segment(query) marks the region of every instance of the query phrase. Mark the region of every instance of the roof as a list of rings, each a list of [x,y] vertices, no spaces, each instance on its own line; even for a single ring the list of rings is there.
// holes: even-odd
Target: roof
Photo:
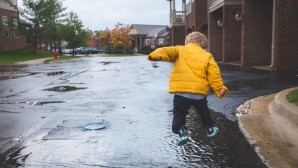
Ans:
[[[160,27],[152,29],[147,35],[147,37],[157,37],[161,35],[162,34],[167,31],[167,27],[163,26],[165,27]]]
[[[130,28],[131,30],[129,34],[130,35],[141,35],[146,36],[153,33],[159,31],[157,30],[162,30],[168,27],[165,25],[150,25],[136,24],[132,24]]]

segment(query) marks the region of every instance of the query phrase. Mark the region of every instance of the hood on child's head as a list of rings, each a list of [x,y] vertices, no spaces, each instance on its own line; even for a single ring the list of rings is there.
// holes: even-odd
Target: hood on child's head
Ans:
[[[194,43],[199,45],[203,48],[207,48],[208,44],[208,41],[205,35],[199,32],[194,32],[190,33],[190,34],[186,36],[185,41],[185,45],[189,43]]]

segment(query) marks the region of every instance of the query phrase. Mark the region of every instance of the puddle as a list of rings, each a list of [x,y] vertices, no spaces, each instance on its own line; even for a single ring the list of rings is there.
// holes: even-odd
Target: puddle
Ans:
[[[64,103],[64,101],[53,101],[41,102],[36,101],[32,102],[27,102],[25,103],[30,105],[37,106],[42,106],[47,104],[58,103]]]
[[[104,65],[110,64],[113,63],[120,63],[118,62],[108,62],[102,61],[104,62],[99,62],[102,63]]]
[[[49,91],[64,92],[76,90],[86,89],[86,87],[81,87],[67,86],[56,86],[58,87],[48,88],[50,89],[45,89],[45,91]]]
[[[239,91],[240,90],[248,90],[252,88],[256,88],[258,89],[265,88],[271,83],[267,81],[269,80],[252,80],[254,79],[250,80],[244,79],[243,80],[239,80],[233,81],[229,83],[226,83],[227,87],[228,85],[229,90]]]
[[[63,71],[59,71],[55,72],[51,72],[47,73],[47,76],[53,76],[60,75],[66,73]]]

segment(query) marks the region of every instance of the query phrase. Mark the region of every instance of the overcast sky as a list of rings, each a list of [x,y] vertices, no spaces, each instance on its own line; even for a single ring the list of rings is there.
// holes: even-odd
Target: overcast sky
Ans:
[[[111,29],[119,22],[126,24],[139,24],[162,25],[169,25],[169,17],[170,9],[169,1],[165,0],[64,0],[63,3],[64,7],[67,7],[67,11],[73,11],[78,14],[85,27],[94,30],[103,30],[107,28]],[[22,0],[18,0],[19,5],[21,8]]]

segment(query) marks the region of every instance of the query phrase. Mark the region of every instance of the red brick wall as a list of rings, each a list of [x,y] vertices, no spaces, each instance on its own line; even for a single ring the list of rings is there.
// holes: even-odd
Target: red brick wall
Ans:
[[[298,70],[298,14],[298,0],[277,0],[276,8],[276,24],[275,29],[276,27],[275,36],[275,49],[274,70]]]
[[[208,10],[207,6],[208,0],[197,0],[193,3],[195,4],[196,16],[196,23],[197,23],[196,25],[198,29],[197,30],[201,32],[202,32],[202,26],[206,25],[208,21],[208,17],[207,8]]]
[[[185,43],[185,26],[172,26],[170,29],[170,37],[172,44],[170,45],[184,45]]]
[[[193,31],[197,31],[201,32],[207,36],[208,32],[205,31],[202,27],[207,24],[208,20],[207,15],[208,17],[207,10],[207,0],[202,0],[198,1],[198,0],[193,3],[192,4],[191,9],[191,13],[189,13],[186,17],[186,32],[187,30],[187,29],[191,29]],[[206,32],[203,32],[204,31]]]
[[[217,21],[222,18],[222,10],[220,9],[210,14],[209,15],[210,19],[209,20],[209,27],[210,35],[209,39],[210,47],[210,51],[213,55],[217,62],[218,61],[222,61],[222,55],[223,35],[223,27],[218,27],[217,25]]]
[[[241,48],[242,66],[248,66],[271,65],[271,55],[272,33],[272,12],[273,0],[242,0],[242,10],[244,17],[242,23],[241,44]]]
[[[195,9],[196,5],[195,7],[196,2],[194,2],[193,4],[192,2],[191,11],[190,13],[186,15],[186,32],[189,29],[193,30],[191,31],[195,31],[197,30],[196,19],[196,7]]]
[[[223,18],[224,22],[223,31],[223,46],[222,61],[225,62],[233,62],[240,61],[241,34],[241,22],[237,22],[235,19],[235,14],[236,16],[237,12],[241,12],[241,6],[237,5],[239,6],[224,6],[223,11]]]
[[[2,51],[6,51],[18,49],[26,47],[26,38],[25,36],[20,34],[20,30],[19,33],[19,38],[14,38],[14,36],[12,26],[12,19],[13,17],[18,18],[18,13],[12,11],[1,9],[0,10],[1,11],[0,18],[1,22],[0,23],[1,24],[0,29],[0,52]],[[8,16],[9,35],[8,39],[7,37],[3,37],[2,20],[2,16]]]

